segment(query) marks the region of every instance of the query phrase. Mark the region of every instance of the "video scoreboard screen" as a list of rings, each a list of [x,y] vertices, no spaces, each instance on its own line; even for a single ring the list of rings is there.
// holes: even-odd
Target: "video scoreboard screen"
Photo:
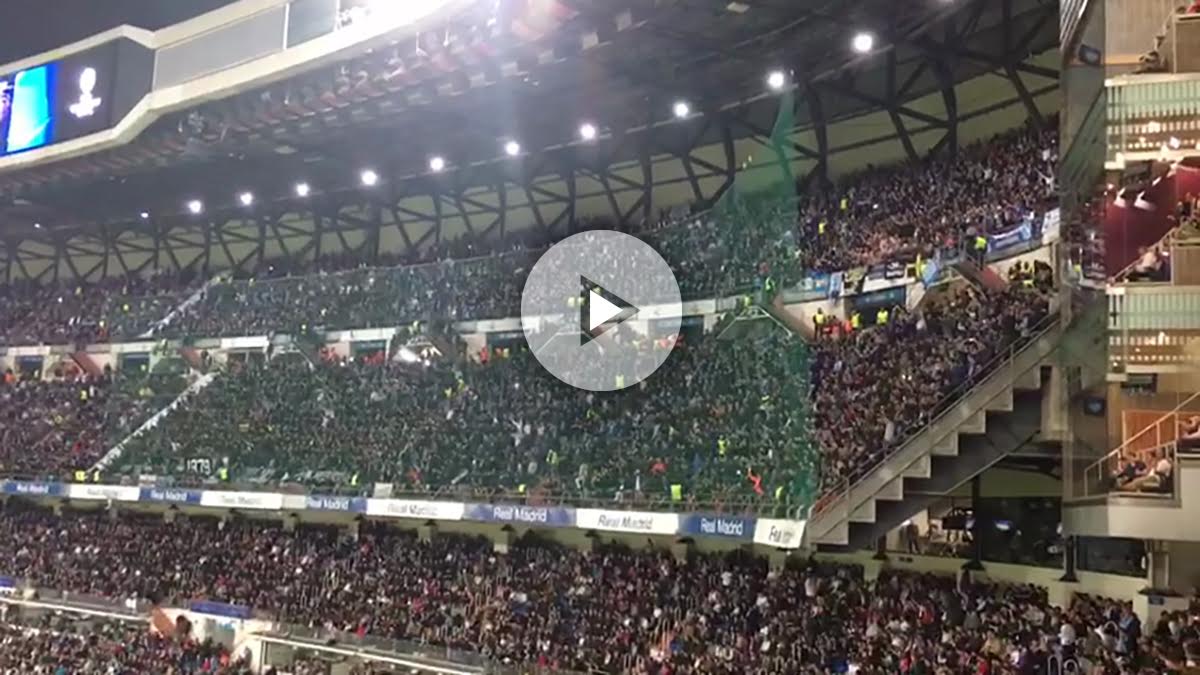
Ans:
[[[118,39],[55,61],[0,76],[0,156],[23,152],[108,129],[120,121],[149,90],[153,71],[153,51],[129,39]]]

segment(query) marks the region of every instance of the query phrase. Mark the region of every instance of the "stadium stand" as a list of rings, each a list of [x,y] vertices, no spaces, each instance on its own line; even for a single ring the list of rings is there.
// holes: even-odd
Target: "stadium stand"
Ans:
[[[76,471],[86,471],[101,458],[107,449],[134,430],[146,419],[165,406],[183,387],[182,377],[151,378],[141,373],[115,374],[109,370],[95,377],[68,368],[46,380],[39,379],[40,373],[24,375],[8,371],[0,385],[0,469],[6,476],[71,478]]]
[[[1045,211],[1052,197],[1058,138],[1053,130],[1019,129],[972,148],[953,162],[931,161],[922,166],[892,166],[871,170],[828,192],[793,205],[769,203],[761,212],[712,213],[689,217],[663,228],[654,223],[640,232],[674,266],[685,299],[740,293],[760,287],[769,276],[777,286],[798,282],[802,273],[835,271],[855,266],[961,250],[970,236],[1009,230],[1025,217]],[[387,258],[365,267],[363,260],[337,256],[303,267],[286,269],[268,264],[251,278],[225,281],[209,288],[201,300],[159,331],[160,335],[203,337],[289,332],[316,327],[337,329],[390,326],[434,318],[457,320],[504,317],[518,314],[524,274],[547,242],[534,236],[501,244],[519,249],[486,256],[497,244],[464,242],[424,252],[421,265],[386,266]],[[143,281],[134,277],[67,288],[8,286],[4,340],[11,344],[59,343],[136,337],[151,329],[195,290],[199,281],[187,274]],[[602,221],[584,227],[606,227]],[[798,208],[798,219],[788,214]]]
[[[927,259],[942,251],[961,251],[978,234],[999,233],[1016,227],[1027,215],[1043,212],[1056,199],[1054,178],[1058,159],[1057,124],[1041,131],[1028,127],[1012,131],[965,149],[956,159],[871,169],[800,207],[798,234],[800,267],[806,270],[830,272],[897,259],[908,262],[920,255]]]
[[[880,316],[884,323],[846,332],[837,337],[823,336],[816,345],[812,381],[813,385],[815,433],[823,452],[822,477],[827,488],[839,481],[855,479],[873,467],[914,432],[946,408],[963,389],[989,372],[995,358],[1032,337],[1050,313],[1048,280],[1044,277],[1040,285],[1016,284],[999,291],[965,287],[941,301],[930,301],[913,313],[897,308]],[[867,317],[874,324],[878,317]]]
[[[126,448],[125,464],[148,474],[179,475],[186,459],[201,457],[219,463],[226,459],[237,478],[322,484],[336,476],[343,485],[354,474],[362,481],[393,481],[414,492],[477,489],[600,497],[648,494],[665,501],[677,485],[679,499],[700,494],[717,501],[788,491],[800,465],[797,434],[775,433],[794,427],[790,412],[804,396],[803,379],[790,377],[786,367],[798,339],[772,324],[762,336],[733,342],[714,338],[676,345],[668,363],[670,378],[653,378],[622,394],[598,394],[574,389],[539,369],[528,352],[520,349],[479,362],[442,360],[429,363],[378,362],[374,359],[314,364],[297,354],[281,356],[265,364],[238,367]],[[674,342],[646,342],[644,349],[667,349]]]
[[[8,345],[67,344],[106,342],[113,339],[132,339],[149,331],[189,294],[192,279],[185,275],[156,274],[148,278],[133,275],[112,278],[93,283],[70,284],[62,283],[44,285],[28,282],[0,286],[0,343]]]
[[[251,672],[246,666],[231,658],[227,651],[213,644],[197,644],[187,641],[176,641],[148,632],[144,626],[123,626],[104,624],[89,629],[74,626],[69,629],[30,627],[0,623],[0,675],[167,675],[173,673],[206,673],[212,675],[247,675]]]
[[[861,568],[796,560],[783,569],[770,569],[765,560],[740,551],[726,555],[693,553],[683,561],[666,552],[601,545],[585,553],[528,537],[501,554],[485,539],[443,533],[426,542],[412,534],[364,523],[353,541],[325,526],[299,526],[293,533],[265,523],[194,518],[168,523],[147,516],[47,512],[9,505],[0,519],[0,531],[12,545],[0,549],[0,567],[32,585],[124,598],[205,598],[253,606],[286,622],[477,650],[496,662],[586,671],[709,673],[853,672],[866,673],[1048,673],[1051,660],[1076,660],[1083,672],[1162,673],[1200,657],[1200,623],[1186,613],[1168,613],[1154,626],[1143,627],[1126,603],[1081,595],[1066,608],[1052,607],[1042,589],[891,571],[868,582]]]

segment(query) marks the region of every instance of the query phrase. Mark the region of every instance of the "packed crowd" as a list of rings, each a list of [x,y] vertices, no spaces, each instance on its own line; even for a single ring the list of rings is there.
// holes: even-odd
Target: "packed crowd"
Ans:
[[[77,626],[61,629],[0,623],[0,675],[190,675],[202,673],[206,675],[248,675],[252,672],[245,664],[231,658],[228,652],[212,644],[173,640],[150,633],[144,625],[99,624],[88,628]]]
[[[70,364],[59,364],[51,379],[42,379],[39,373],[17,373],[9,369],[0,380],[0,476],[32,478],[45,477],[69,478],[77,471],[90,469],[109,449],[162,407],[183,387],[179,378],[151,378],[141,372],[119,376],[108,370],[97,376],[86,375]]]
[[[686,216],[669,224],[647,223],[632,233],[651,242],[674,268],[685,298],[740,293],[770,282],[780,286],[796,282],[804,272],[825,272],[898,259],[928,258],[938,249],[957,249],[967,237],[1009,230],[1026,218],[1038,216],[1053,198],[1057,140],[1054,129],[1038,132],[1027,127],[967,149],[957,159],[872,169],[829,191],[793,201],[751,199],[699,216]],[[136,337],[154,328],[159,335],[199,337],[397,325],[424,319],[492,318],[518,314],[525,273],[551,240],[524,232],[504,242],[452,241],[415,255],[383,255],[367,265],[360,259],[338,255],[306,264],[268,263],[248,278],[228,279],[209,288],[202,300],[165,325],[159,323],[206,280],[193,274],[161,275],[145,280],[135,276],[69,287],[16,284],[0,288],[2,340],[12,343],[64,342]],[[584,222],[581,229],[609,227],[604,222]]]
[[[76,284],[60,283],[45,285],[29,282],[0,286],[0,344],[10,345],[95,343],[116,339],[133,339],[149,331],[190,293],[194,279],[188,274],[156,274],[148,278],[130,274],[97,282]]]
[[[669,339],[643,342],[645,350],[674,349],[660,375],[618,393],[595,393],[576,389],[549,375],[525,349],[510,349],[485,360],[445,359],[427,363],[366,359],[313,363],[295,353],[233,369],[125,449],[124,464],[149,473],[181,475],[189,459],[203,458],[218,466],[226,462],[236,477],[317,482],[333,473],[347,479],[394,482],[413,491],[496,488],[514,492],[524,489],[600,496],[669,495],[678,484],[680,496],[702,494],[712,499],[743,494],[774,494],[775,488],[788,488],[797,465],[792,416],[804,394],[800,380],[786,373],[786,360],[799,340],[770,322],[762,322],[763,334],[736,341],[702,338],[694,343]]]
[[[683,561],[662,550],[632,550],[604,544],[587,553],[526,537],[501,554],[485,539],[443,534],[426,541],[379,524],[362,523],[356,538],[346,538],[330,527],[301,525],[292,533],[264,523],[193,518],[168,524],[144,515],[54,514],[13,505],[0,518],[0,534],[11,544],[0,549],[0,571],[39,587],[65,589],[120,598],[177,599],[198,597],[256,607],[290,623],[475,651],[494,661],[583,671],[692,674],[828,673],[961,675],[1046,673],[1051,659],[1083,665],[1081,672],[1117,675],[1177,672],[1200,659],[1200,622],[1185,613],[1167,615],[1151,630],[1143,628],[1128,604],[1081,596],[1068,608],[1051,607],[1043,590],[1033,587],[974,583],[970,580],[887,571],[868,582],[859,568],[794,560],[784,569],[769,569],[767,561],[744,552],[721,555],[692,553]]]
[[[824,453],[822,478],[826,486],[861,476],[916,431],[944,410],[952,395],[989,372],[991,361],[1011,347],[1031,338],[1049,313],[1048,281],[1044,276],[1040,285],[1013,284],[998,292],[968,286],[932,299],[928,296],[920,309],[910,312],[899,306],[888,311],[883,324],[821,337],[815,345],[812,387],[815,434]]]
[[[830,272],[897,259],[910,263],[919,254],[928,260],[939,250],[958,251],[968,237],[1006,232],[1015,228],[1026,218],[1040,215],[1055,200],[1058,147],[1057,132],[1053,127],[1040,131],[1028,126],[965,149],[958,158],[870,170],[842,186],[801,205],[797,237],[800,265],[804,270]]]

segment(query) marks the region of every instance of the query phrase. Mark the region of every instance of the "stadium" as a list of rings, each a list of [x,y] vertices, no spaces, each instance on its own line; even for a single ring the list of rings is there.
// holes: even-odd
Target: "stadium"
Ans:
[[[1131,675],[1200,672],[1200,44],[1200,1],[1139,0],[207,0],[184,3],[52,0],[0,27],[0,261],[0,674],[162,674],[591,673],[761,675]]]

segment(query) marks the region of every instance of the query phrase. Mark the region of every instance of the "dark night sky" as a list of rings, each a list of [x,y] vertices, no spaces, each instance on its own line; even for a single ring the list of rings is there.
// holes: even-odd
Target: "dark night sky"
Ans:
[[[5,63],[58,47],[125,23],[148,29],[156,29],[230,3],[235,0],[3,0],[0,4],[0,63]]]

